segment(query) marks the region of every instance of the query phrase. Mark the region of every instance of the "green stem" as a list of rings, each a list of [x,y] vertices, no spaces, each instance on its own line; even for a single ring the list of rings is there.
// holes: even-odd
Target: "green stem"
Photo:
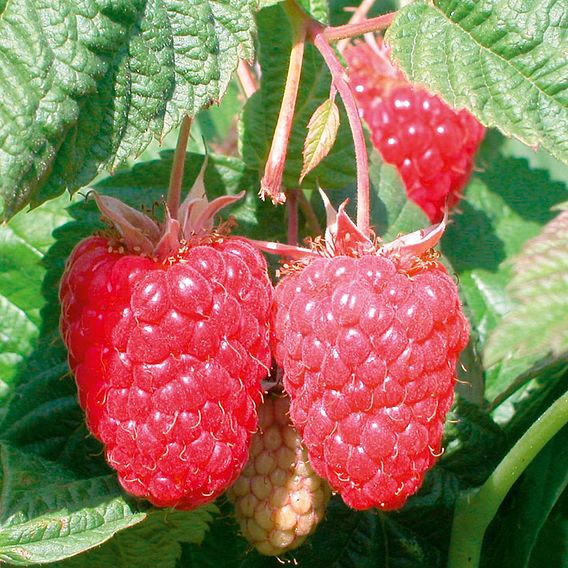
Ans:
[[[568,391],[550,406],[531,426],[517,442],[481,487],[462,493],[456,503],[451,538],[448,568],[477,568],[479,565],[484,536],[487,528],[495,516],[501,504],[513,485],[531,462],[556,433],[568,422]]]
[[[182,122],[179,133],[170,177],[169,187],[167,201],[167,205],[171,218],[177,218],[181,197],[181,187],[183,179],[187,144],[191,128],[192,120],[189,116],[185,115]]]

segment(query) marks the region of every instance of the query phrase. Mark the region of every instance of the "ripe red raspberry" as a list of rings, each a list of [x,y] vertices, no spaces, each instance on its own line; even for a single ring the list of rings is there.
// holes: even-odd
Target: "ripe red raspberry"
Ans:
[[[243,535],[262,555],[275,556],[299,547],[315,529],[324,516],[326,507],[331,495],[328,485],[314,473],[299,435],[291,424],[288,416],[289,398],[268,396],[259,408],[259,431],[253,436],[249,461],[238,480],[226,493],[235,506],[235,512]]]
[[[428,249],[439,237],[440,229],[401,237],[399,241],[376,249],[369,241],[357,236],[355,227],[346,223],[346,216],[340,207],[336,226],[346,228],[343,241],[338,230],[330,243],[336,256],[317,258],[289,273],[276,287],[273,309],[273,354],[284,371],[284,385],[291,398],[291,419],[302,436],[314,469],[353,508],[364,509],[374,506],[384,510],[399,508],[420,486],[426,471],[432,466],[440,452],[445,416],[452,402],[457,358],[468,341],[468,324],[461,308],[455,283],[431,251],[414,254],[412,250]]]
[[[456,204],[473,168],[474,156],[484,135],[484,127],[466,110],[454,110],[437,96],[420,87],[410,84],[390,62],[390,51],[381,41],[376,47],[362,42],[349,47],[345,52],[351,82],[362,117],[370,128],[373,143],[386,162],[396,166],[404,182],[409,198],[419,205],[434,223],[442,218],[447,199],[449,207]]]
[[[257,425],[256,406],[261,398],[261,382],[270,363],[268,323],[272,291],[263,257],[246,240],[213,234],[205,230],[202,216],[194,236],[186,229],[187,241],[174,243],[180,227],[170,219],[157,249],[157,258],[136,252],[146,244],[145,238],[153,233],[152,221],[107,197],[96,197],[106,215],[122,217],[122,232],[111,237],[91,236],[78,244],[69,258],[60,287],[62,308],[61,332],[69,351],[69,362],[77,383],[81,407],[85,410],[90,432],[105,445],[106,460],[118,473],[121,485],[131,494],[146,498],[156,505],[191,509],[214,499],[235,480],[246,463],[251,436]],[[136,221],[146,225],[146,230],[133,236],[128,228]],[[168,234],[169,224],[175,231]]]

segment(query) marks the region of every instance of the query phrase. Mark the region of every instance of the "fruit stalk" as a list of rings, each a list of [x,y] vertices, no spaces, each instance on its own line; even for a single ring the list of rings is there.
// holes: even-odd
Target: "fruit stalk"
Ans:
[[[313,28],[313,43],[320,52],[326,63],[331,73],[333,82],[343,101],[352,133],[355,150],[357,173],[357,226],[364,235],[369,235],[370,193],[367,150],[362,125],[354,95],[346,79],[346,72],[328,42],[324,34],[325,29],[319,26]]]
[[[288,222],[288,227],[287,236],[288,244],[297,245],[298,241],[298,196],[299,190],[289,190],[287,194]]]
[[[298,204],[301,211],[305,219],[310,231],[314,236],[321,235],[323,232],[317,216],[311,204],[306,197],[303,191],[301,189],[298,193]]]
[[[181,187],[183,179],[187,144],[191,128],[192,120],[188,115],[185,115],[182,122],[179,133],[171,172],[168,192],[167,205],[171,218],[177,218],[181,197]]]
[[[290,56],[290,60],[282,102],[270,150],[261,182],[260,196],[264,199],[268,195],[274,203],[284,203],[285,195],[281,190],[283,171],[286,158],[288,143],[292,126],[302,67],[305,43],[307,31],[306,18],[293,1],[284,2],[284,7],[292,24],[293,32],[293,42]]]
[[[565,393],[540,416],[517,442],[481,487],[464,493],[457,499],[451,537],[448,568],[475,568],[479,566],[485,532],[511,488],[530,463],[561,428],[568,423],[568,393]]]

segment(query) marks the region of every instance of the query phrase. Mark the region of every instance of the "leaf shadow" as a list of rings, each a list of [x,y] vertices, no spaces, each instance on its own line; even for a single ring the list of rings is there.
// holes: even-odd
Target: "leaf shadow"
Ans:
[[[546,170],[538,169],[531,169],[528,162],[525,158],[517,158],[498,156],[486,170],[478,173],[477,176],[493,191],[499,194],[509,208],[524,220],[542,225],[546,223],[556,216],[555,212],[551,210],[553,206],[568,199],[568,190],[562,182],[552,180]]]
[[[454,270],[459,273],[469,269],[480,268],[493,272],[497,272],[500,265],[506,258],[504,243],[497,235],[491,220],[484,211],[475,207],[464,198],[460,203],[458,212],[452,217],[452,221],[447,228],[442,241],[442,246],[444,254],[450,261]]]

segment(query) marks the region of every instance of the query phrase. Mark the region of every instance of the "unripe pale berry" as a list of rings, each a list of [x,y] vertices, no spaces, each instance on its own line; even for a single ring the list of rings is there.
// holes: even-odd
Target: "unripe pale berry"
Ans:
[[[226,493],[235,506],[235,513],[243,535],[261,554],[275,556],[296,548],[301,545],[314,530],[323,517],[330,497],[329,486],[314,473],[299,435],[290,423],[288,415],[289,398],[269,395],[259,409],[259,430],[253,437],[249,461],[238,480]]]

